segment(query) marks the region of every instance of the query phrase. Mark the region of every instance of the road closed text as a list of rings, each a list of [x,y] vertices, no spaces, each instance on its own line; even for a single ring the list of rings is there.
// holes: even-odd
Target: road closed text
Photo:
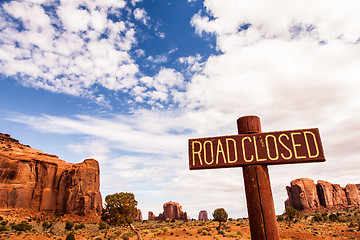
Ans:
[[[219,137],[194,139],[189,139],[189,163],[190,169],[203,169],[212,168],[237,167],[253,164],[265,164],[265,165],[310,162],[320,162],[325,161],[325,159],[318,129],[308,129],[304,130],[299,130],[278,132],[249,134]]]

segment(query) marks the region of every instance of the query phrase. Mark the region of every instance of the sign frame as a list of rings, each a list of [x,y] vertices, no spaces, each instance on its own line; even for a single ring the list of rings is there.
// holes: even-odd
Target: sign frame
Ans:
[[[218,168],[241,167],[249,165],[272,165],[300,163],[319,162],[324,162],[325,158],[322,144],[318,128],[309,128],[311,129],[289,130],[285,131],[265,132],[214,137],[210,137],[193,139],[188,139],[189,157],[189,166],[190,170],[210,169]]]

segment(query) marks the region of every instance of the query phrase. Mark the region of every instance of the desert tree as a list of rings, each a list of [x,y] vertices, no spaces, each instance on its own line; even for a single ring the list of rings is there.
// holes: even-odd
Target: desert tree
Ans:
[[[224,208],[218,208],[216,209],[215,209],[212,215],[213,215],[214,219],[214,220],[219,222],[219,227],[218,227],[220,231],[221,225],[222,222],[226,222],[228,218],[228,214],[225,210]]]
[[[133,193],[127,193],[121,192],[116,194],[107,195],[105,198],[105,206],[102,213],[102,220],[113,226],[129,226],[131,230],[135,232],[137,236],[138,240],[142,240],[140,231],[135,228],[133,224],[134,220],[133,219],[137,216],[138,212],[137,207],[138,202],[136,201]]]

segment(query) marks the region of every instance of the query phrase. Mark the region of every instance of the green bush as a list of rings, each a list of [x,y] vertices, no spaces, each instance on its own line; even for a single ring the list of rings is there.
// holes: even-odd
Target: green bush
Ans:
[[[6,226],[8,222],[9,221],[5,220],[1,222],[0,225]]]
[[[124,240],[129,240],[131,236],[129,233],[125,233],[123,234],[122,234],[121,238]]]
[[[292,207],[286,207],[286,208],[284,213],[285,219],[288,223],[289,227],[291,226],[291,223],[297,222],[300,218],[301,217],[299,211],[296,209]]]
[[[13,229],[17,231],[27,231],[32,229],[32,226],[25,221],[20,222],[22,223],[16,224],[15,224],[11,226],[12,228]]]
[[[209,232],[211,232],[211,228],[207,227],[201,227],[203,228],[199,228],[197,232],[198,234],[202,234],[205,235],[203,233],[204,231]]]
[[[0,221],[3,221],[3,217],[1,215],[0,217]]]
[[[7,227],[3,225],[0,225],[0,232],[7,231],[8,231]]]
[[[65,225],[65,229],[67,230],[71,230],[74,226],[74,223],[70,221],[66,221]]]
[[[44,221],[42,224],[42,227],[44,231],[46,231],[51,228],[54,224],[51,220],[51,222]]]
[[[99,225],[98,229],[101,230],[106,229],[107,228],[107,224],[106,223],[101,221],[100,223],[99,221]]]
[[[330,213],[329,220],[334,222],[339,220],[339,215],[335,214],[331,214]]]
[[[348,225],[349,228],[353,228],[357,226],[352,222]]]
[[[82,223],[80,224],[76,224],[75,226],[75,230],[82,229],[86,228],[84,227],[86,226]]]
[[[312,219],[312,220],[316,222],[320,222],[323,221],[323,217],[322,216],[317,214],[318,215],[314,215]]]
[[[75,236],[73,232],[71,232],[67,235],[66,240],[75,240]]]
[[[278,216],[277,217],[277,221],[279,222],[284,221],[284,216],[280,215]],[[239,223],[239,225],[240,225],[240,224]]]
[[[202,230],[201,234],[204,236],[207,236],[209,232],[205,230]]]

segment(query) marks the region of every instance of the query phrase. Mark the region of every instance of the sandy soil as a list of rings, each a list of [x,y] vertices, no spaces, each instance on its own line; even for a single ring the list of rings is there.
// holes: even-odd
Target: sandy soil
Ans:
[[[136,227],[141,231],[144,240],[157,239],[167,239],[171,240],[178,239],[198,239],[202,240],[211,239],[251,239],[249,225],[247,219],[238,219],[236,220],[229,220],[220,231],[215,230],[219,223],[211,221],[150,221],[136,222]],[[279,221],[280,239],[305,239],[309,240],[332,239],[360,239],[360,209],[354,209],[341,212],[336,212],[337,216],[335,221],[331,221],[328,217],[331,213],[325,213],[309,214],[305,215],[290,226],[286,220]],[[42,222],[38,221],[34,221],[29,218],[20,218],[9,215],[4,217],[2,221],[8,221],[6,225],[7,231],[0,231],[0,239],[9,239],[13,240],[22,239],[58,239],[56,240],[65,239],[70,232],[73,232],[76,240],[85,239],[92,239],[96,240],[105,239],[137,239],[135,235],[127,228],[113,227],[107,229],[99,230],[99,225],[97,222],[91,223],[84,223],[85,228],[75,230],[74,228],[69,231],[65,229],[65,222],[54,222],[54,224],[49,230],[45,231],[42,226]],[[11,223],[19,223],[24,220],[33,227],[28,231],[16,231],[11,228]],[[316,221],[314,215],[323,216],[323,219]],[[81,223],[75,223],[74,226],[79,225]]]

